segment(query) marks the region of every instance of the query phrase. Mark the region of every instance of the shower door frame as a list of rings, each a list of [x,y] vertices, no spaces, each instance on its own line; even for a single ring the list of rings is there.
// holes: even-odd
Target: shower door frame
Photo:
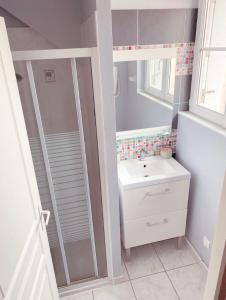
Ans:
[[[103,143],[104,137],[102,131],[102,121],[101,117],[102,111],[102,97],[100,79],[100,74],[97,48],[91,48],[58,49],[40,50],[12,51],[13,62],[25,62],[27,67],[29,83],[31,90],[33,103],[37,105],[38,98],[37,96],[31,62],[39,60],[62,59],[70,59],[73,82],[74,94],[80,134],[83,145],[81,142],[82,154],[84,161],[84,169],[88,191],[88,203],[89,218],[93,259],[95,275],[98,276],[97,258],[96,253],[95,240],[92,217],[92,213],[89,190],[89,183],[87,170],[85,144],[83,130],[83,124],[80,104],[80,100],[77,74],[76,61],[77,58],[90,58],[91,62],[92,78],[94,100],[96,125],[98,148],[98,152],[100,175],[101,190],[103,213],[103,217],[105,241],[107,268],[108,278],[111,279],[112,269],[111,251],[109,251],[111,243],[111,239],[108,226],[109,222],[108,221],[110,217],[109,212],[109,206],[106,197],[106,189],[107,189],[104,178],[105,174],[105,163],[100,161],[105,155],[104,150],[99,146]],[[68,273],[67,264],[64,258],[64,268],[67,281],[68,287],[76,289],[76,284],[74,281],[69,287],[70,279],[68,281]],[[39,108],[36,107],[35,113],[37,121],[41,124],[41,118]],[[48,160],[47,152],[42,148],[44,159]],[[62,234],[57,233],[61,244],[63,243]],[[40,140],[45,141],[45,138],[40,135]],[[56,218],[56,222],[60,221]]]

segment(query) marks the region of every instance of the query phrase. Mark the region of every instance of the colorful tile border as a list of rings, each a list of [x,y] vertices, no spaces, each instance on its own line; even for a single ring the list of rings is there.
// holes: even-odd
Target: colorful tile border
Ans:
[[[172,43],[170,44],[163,44],[143,45],[137,45],[119,46],[115,46],[114,45],[113,50],[129,50],[144,49],[165,48],[177,48],[177,53],[176,72],[176,76],[189,75],[193,74],[192,73],[194,56],[194,43]]]
[[[162,148],[167,147],[171,147],[173,151],[174,154],[176,149],[176,145],[177,131],[172,129],[171,133],[167,133],[163,134],[160,133],[148,136],[142,136],[134,138],[120,139],[119,138],[116,142],[117,150],[117,157],[118,161],[122,160],[135,159],[139,159],[141,154],[141,150],[143,149],[147,152],[147,156],[159,155]]]

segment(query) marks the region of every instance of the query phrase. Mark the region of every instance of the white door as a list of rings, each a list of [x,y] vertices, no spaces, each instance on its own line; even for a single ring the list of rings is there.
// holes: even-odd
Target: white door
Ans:
[[[208,271],[208,275],[207,280],[206,287],[203,300],[212,300],[223,299],[220,294],[221,285],[224,272],[226,257],[225,259],[226,232],[225,227],[226,229],[226,172],[225,174],[224,183],[221,200],[219,205],[218,212],[217,222],[216,222],[214,239],[213,241],[210,260]]]
[[[55,300],[59,299],[46,231],[45,223],[46,219],[41,209],[41,205],[35,176],[33,164],[21,106],[14,69],[5,26],[3,18],[0,18],[0,299],[15,300],[19,299],[24,300]]]

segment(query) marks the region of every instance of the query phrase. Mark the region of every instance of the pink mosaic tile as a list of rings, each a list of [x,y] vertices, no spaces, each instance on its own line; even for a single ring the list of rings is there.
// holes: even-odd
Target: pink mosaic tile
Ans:
[[[147,136],[142,136],[133,138],[119,139],[116,142],[117,150],[117,154],[118,160],[139,159],[141,154],[141,150],[143,149],[147,152],[147,156],[159,155],[162,148],[168,147],[172,147],[173,153],[175,153],[176,147],[176,143],[177,131],[173,129],[171,133],[163,134],[158,134]]]

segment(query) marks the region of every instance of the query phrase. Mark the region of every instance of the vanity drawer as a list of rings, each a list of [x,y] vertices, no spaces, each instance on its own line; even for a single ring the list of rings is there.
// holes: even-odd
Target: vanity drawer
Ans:
[[[120,200],[122,218],[125,220],[132,220],[143,217],[148,216],[155,214],[174,211],[178,210],[182,210],[187,208],[188,195],[189,191],[189,186],[190,180],[188,179],[186,180],[178,181],[155,185],[123,191],[121,191]]]
[[[158,241],[176,237],[184,236],[185,232],[186,223],[187,209],[182,211],[169,213],[167,214],[160,214],[123,223],[121,228],[122,238],[123,244],[125,248],[129,248],[149,243],[157,242]]]

